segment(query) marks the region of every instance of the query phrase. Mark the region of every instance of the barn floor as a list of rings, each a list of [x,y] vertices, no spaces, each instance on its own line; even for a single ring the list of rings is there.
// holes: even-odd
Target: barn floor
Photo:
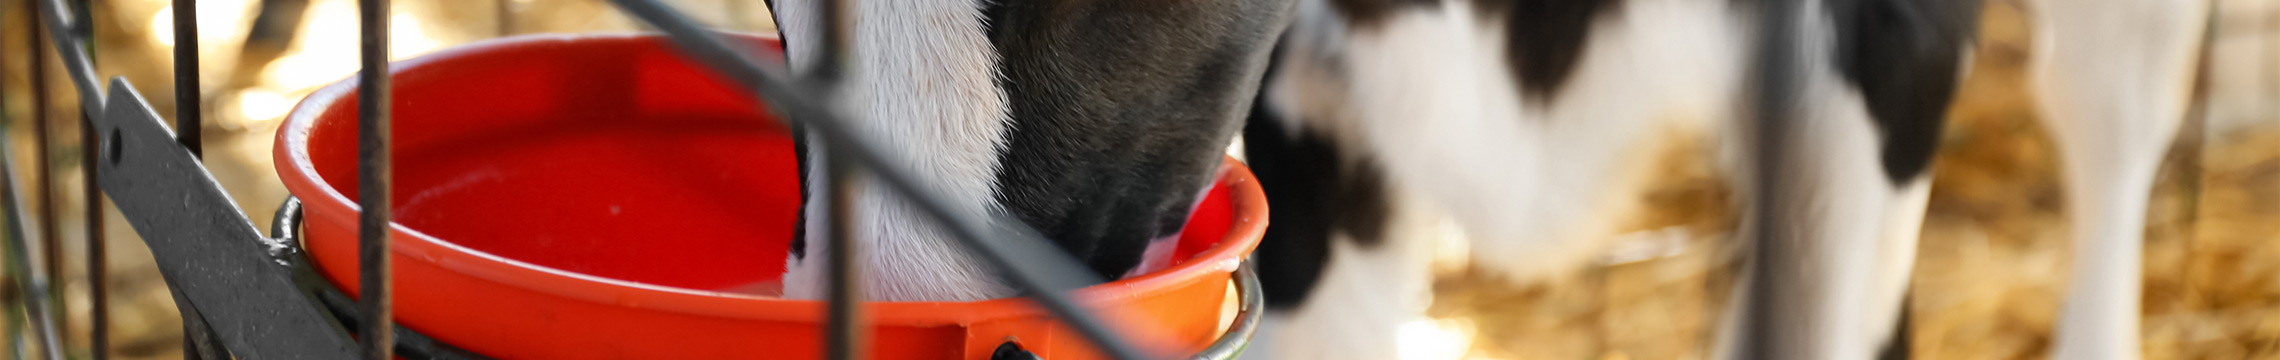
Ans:
[[[1940,157],[1914,283],[1912,350],[1923,359],[2044,358],[2068,261],[2065,223],[2054,156],[2023,86],[2026,34],[2017,0],[1991,0],[1973,74],[1966,82]],[[1700,359],[1723,307],[1733,270],[1725,237],[1735,223],[1719,173],[1698,158],[1699,144],[1678,143],[1670,148],[1667,180],[1639,199],[1653,210],[1631,218],[1635,234],[1607,264],[1541,283],[1514,285],[1473,275],[1454,262],[1437,282],[1433,311],[1439,331],[1424,334],[1440,356],[1498,359]],[[2143,331],[2146,354],[2153,359],[2280,358],[2280,166],[2280,113],[2267,110],[2188,132],[2162,174],[2147,232]],[[208,166],[262,227],[284,193],[270,168],[268,153],[280,104],[354,70],[351,45],[296,44],[275,64],[229,67],[236,39],[207,40],[207,79],[237,79],[230,85],[209,84]],[[494,22],[493,6],[515,6],[522,15],[513,32],[628,30],[637,28],[598,2],[554,0],[474,1],[398,0],[399,56],[484,38],[505,27]],[[114,355],[128,359],[179,359],[179,320],[144,247],[114,210],[107,219]],[[162,113],[172,113],[167,50],[152,31],[162,0],[98,1],[101,74],[128,76]],[[673,0],[710,24],[750,30],[768,30],[766,14],[722,0]],[[313,0],[305,36],[352,45],[353,28],[321,27],[321,23],[353,24],[348,0]],[[23,63],[12,56],[4,69],[8,120],[27,122]],[[2270,69],[2280,56],[2219,54],[2217,74],[2272,77]],[[73,344],[85,344],[87,297],[81,285],[67,291]],[[57,151],[60,194],[78,194],[77,152]],[[65,217],[62,235],[73,258],[85,240],[77,217]],[[2219,31],[2220,42],[2234,34],[2269,43],[2280,26]],[[2279,91],[2265,90],[2244,101],[2219,102],[2255,108]],[[2222,0],[2270,14],[2273,0]],[[76,216],[84,204],[64,195],[59,212]],[[23,41],[8,35],[2,54],[22,54]],[[29,154],[29,137],[15,132],[16,156]],[[21,12],[1,11],[12,36]],[[206,0],[201,4],[242,7],[252,1]],[[22,295],[0,292],[0,303],[15,304]],[[67,97],[52,100],[54,109],[71,109]],[[0,8],[19,9],[21,0],[0,0]],[[2258,78],[2264,88],[2280,88],[2280,80]],[[58,130],[58,139],[75,140],[74,130]],[[2237,94],[2221,86],[2211,100]],[[72,270],[71,283],[85,284],[82,275]]]

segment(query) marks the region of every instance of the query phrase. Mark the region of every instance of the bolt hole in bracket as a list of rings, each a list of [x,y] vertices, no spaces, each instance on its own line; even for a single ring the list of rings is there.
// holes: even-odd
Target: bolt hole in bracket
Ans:
[[[288,199],[272,229],[278,238],[264,237],[194,156],[174,139],[174,133],[125,79],[113,79],[95,125],[98,132],[107,133],[99,185],[151,249],[164,277],[196,307],[220,344],[202,344],[225,348],[239,359],[355,359],[355,345],[349,329],[358,324],[354,301],[330,286],[312,271],[294,239],[300,213],[297,199]],[[395,328],[399,353],[413,359],[487,359],[399,327]]]
[[[120,131],[114,128],[109,132],[108,141],[103,145],[107,152],[106,157],[112,165],[117,165],[122,159],[121,139],[122,135]]]

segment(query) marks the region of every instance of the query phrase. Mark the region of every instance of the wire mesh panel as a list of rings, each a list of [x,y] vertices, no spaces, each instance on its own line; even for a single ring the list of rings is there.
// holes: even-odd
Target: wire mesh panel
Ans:
[[[450,346],[389,324],[387,256],[368,256],[362,261],[366,301],[359,304],[336,289],[304,282],[307,268],[271,268],[229,265],[250,258],[240,253],[268,241],[240,214],[138,220],[136,226],[191,227],[209,235],[147,238],[174,276],[187,278],[175,284],[194,354],[210,358],[358,355],[384,357],[391,348],[404,356],[418,358],[475,357],[471,354],[439,350]],[[808,72],[794,72],[783,60],[758,57],[685,16],[707,14],[677,11],[656,0],[615,0],[602,5],[620,9],[667,35],[693,61],[709,67],[794,121],[795,133],[811,133],[818,142],[832,147],[832,158],[815,160],[837,174],[832,180],[868,177],[908,196],[921,210],[937,216],[951,237],[1009,277],[1008,281],[1095,340],[1111,353],[1127,357],[1151,355],[1116,341],[1115,329],[1071,302],[1068,290],[1100,282],[1015,219],[1001,213],[958,213],[903,166],[903,160],[862,141],[864,137],[849,132],[828,104],[840,69],[827,67]],[[173,0],[173,21],[176,120],[171,128],[120,83],[93,77],[87,10],[72,6],[86,1],[23,0],[22,11],[48,20],[22,25],[52,30],[20,32],[24,38],[39,42],[31,56],[4,56],[0,60],[39,59],[58,53],[70,76],[65,80],[79,92],[84,111],[97,119],[83,125],[83,153],[124,156],[112,161],[103,156],[84,156],[84,176],[104,187],[89,187],[88,219],[101,219],[101,200],[95,191],[110,191],[120,207],[133,212],[192,207],[234,214],[228,193],[208,188],[153,186],[157,179],[201,178],[209,188],[213,180],[201,171],[177,171],[202,166],[204,105],[198,86],[197,0]],[[7,204],[10,211],[49,211],[44,217],[18,220],[36,224],[11,227],[9,266],[25,266],[8,272],[26,288],[40,289],[29,298],[46,310],[27,313],[25,320],[37,339],[23,349],[49,351],[36,356],[64,356],[53,351],[62,335],[84,330],[102,334],[105,295],[95,294],[96,321],[91,329],[73,329],[57,321],[61,303],[53,300],[62,290],[55,235],[60,225],[53,213],[59,202],[69,202],[69,195],[54,195],[57,173],[32,176]],[[1795,28],[1807,1],[1765,1],[1763,28],[1752,75],[1757,81],[1758,137],[1773,137],[1791,122],[1796,76],[1788,72],[1796,61]],[[833,357],[860,357],[865,345],[862,307],[852,286],[863,278],[847,260],[861,250],[844,241],[830,241],[833,289],[828,314],[833,320],[823,345]],[[385,137],[387,91],[368,91],[367,134],[376,138],[363,152],[377,157],[359,164],[370,178],[362,187],[370,218],[365,219],[367,255],[388,254],[385,231],[389,185]],[[2208,134],[2230,133],[2229,126],[2268,126],[2272,106],[2263,100],[2273,87],[2270,72],[2241,71],[2214,78],[2209,128]],[[362,1],[356,11],[365,32],[357,41],[364,53],[356,62],[368,70],[361,85],[385,89],[388,52],[418,53],[400,46],[390,50],[389,24],[388,1]],[[275,309],[296,306],[309,310],[283,317],[313,323],[304,334],[249,331],[266,323],[240,321],[253,309]],[[497,0],[476,4],[501,8],[488,31],[498,34],[545,31],[510,18],[508,8],[530,6],[524,1]],[[1763,277],[1783,274],[1777,271],[1759,271],[1755,298],[1777,300],[1756,304],[1755,316],[1785,307],[1779,303],[1782,281]],[[1752,141],[1760,169],[1779,168],[1784,152],[1776,142]],[[2268,15],[2229,14],[2218,26],[2243,32],[2264,28]],[[1786,330],[1777,324],[1747,327],[1767,331],[1752,336],[1751,354],[1777,354],[1784,350],[1762,347]],[[67,117],[68,109],[43,110],[34,124],[55,129],[31,129],[36,135],[67,134],[72,126],[49,123],[51,115]],[[228,280],[200,279],[191,269],[215,268],[256,274]],[[101,243],[89,242],[89,274],[102,284]],[[2244,43],[2218,46],[2213,51],[2269,52],[2275,46]],[[222,287],[197,284],[286,288],[294,291],[223,292]],[[44,137],[34,137],[39,152],[55,151],[52,144]],[[1756,241],[1796,241],[1787,234],[1759,234],[1767,237]],[[847,22],[828,10],[822,16],[841,25],[824,28],[838,30]],[[1795,258],[1799,254],[1757,253],[1759,259]],[[346,44],[351,36],[329,33],[324,41]],[[845,40],[835,33],[822,42],[837,47]],[[153,141],[173,142],[175,147],[145,147]],[[270,1],[262,5],[292,3],[308,7],[307,1]],[[2269,56],[2258,63],[2231,64],[2239,66],[2269,66]],[[94,356],[102,357],[102,339],[97,337]],[[1781,219],[1760,215],[1749,218],[1766,222]],[[1753,223],[1752,228],[1780,228],[1768,223]],[[91,224],[87,231],[100,234],[100,224]],[[28,64],[36,69],[49,62],[36,60]],[[241,297],[213,301],[222,293]],[[34,165],[36,173],[47,171],[49,165]],[[1760,198],[1753,202],[1780,203],[1784,201]],[[1758,180],[1772,179],[1772,174],[1758,173]],[[44,162],[51,157],[41,154],[31,157]],[[35,70],[35,82],[48,72]],[[299,346],[281,346],[278,342],[299,342]],[[1752,195],[1773,196],[1777,193],[1759,191]],[[99,143],[120,148],[95,149]],[[814,63],[830,65],[842,62],[825,60]],[[302,341],[301,337],[332,339]],[[375,334],[379,336],[351,337],[355,334]],[[208,78],[209,84],[228,81]],[[2253,2],[2222,0],[2227,4]],[[1777,248],[1753,247],[1763,252]],[[737,6],[758,6],[737,1]]]
[[[110,193],[125,213],[173,213],[130,219],[158,256],[183,309],[192,356],[255,358],[340,358],[356,352],[367,358],[391,358],[401,331],[390,322],[387,234],[389,189],[388,128],[388,1],[360,0],[363,129],[360,150],[363,261],[359,262],[364,296],[353,311],[323,304],[339,300],[296,292],[310,287],[288,270],[245,259],[264,237],[254,230],[196,160],[203,151],[197,48],[196,1],[175,0],[177,125],[169,129],[123,79],[98,82],[87,53],[86,9],[68,9],[58,0],[31,0],[64,64],[90,121],[84,125],[87,179],[102,186],[89,186],[89,219],[101,218],[99,191]],[[1146,354],[1118,338],[1116,328],[1079,307],[1068,292],[1102,281],[1008,214],[955,212],[943,196],[930,192],[898,159],[854,134],[823,104],[838,71],[828,67],[793,77],[778,59],[754,59],[658,1],[626,0],[612,3],[671,37],[689,57],[723,74],[775,108],[829,147],[834,171],[877,179],[947,226],[953,238],[1005,275],[1006,279],[1115,359],[1138,359]],[[859,358],[863,343],[853,284],[859,277],[849,265],[830,273],[837,288],[830,300],[832,325],[827,345],[833,358]],[[32,311],[50,357],[58,357],[52,308]],[[52,281],[25,278],[35,294],[52,294]],[[434,356],[432,341],[412,334],[405,338],[431,346],[410,354]],[[13,250],[25,250],[21,226],[12,226]],[[859,251],[846,241],[833,241],[839,257]],[[193,179],[191,189],[159,184],[168,179]],[[1212,357],[1232,356],[1237,350],[1215,345]],[[351,327],[362,347],[358,352],[346,344]],[[826,23],[843,23],[836,12],[826,11]],[[100,241],[90,241],[90,256],[101,255]],[[26,265],[22,251],[15,251],[12,266]],[[162,139],[173,146],[153,147],[148,139]],[[100,263],[90,262],[92,276],[101,276]],[[1244,298],[1256,300],[1256,291],[1244,291]],[[22,220],[12,205],[9,219]],[[1233,333],[1247,336],[1250,324]],[[90,233],[100,233],[99,224],[90,224]],[[845,41],[832,34],[831,46]],[[334,318],[319,308],[346,316]]]

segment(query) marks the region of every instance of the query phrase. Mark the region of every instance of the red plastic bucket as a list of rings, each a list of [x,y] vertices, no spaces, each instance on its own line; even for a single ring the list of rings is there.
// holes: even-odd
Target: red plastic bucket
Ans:
[[[600,359],[815,358],[820,352],[823,303],[738,292],[774,283],[781,274],[798,204],[796,170],[788,138],[755,100],[684,60],[660,38],[634,35],[522,36],[467,45],[393,65],[395,217],[392,235],[398,323],[464,349],[500,358]],[[1221,334],[1231,271],[1256,244],[1267,220],[1265,199],[1247,170],[1233,160],[1184,233],[1177,265],[1167,270],[1080,290],[1088,305],[1145,324],[1164,340],[1159,349],[1176,353],[1199,350]],[[305,245],[323,276],[352,295],[356,292],[356,85],[353,77],[313,93],[294,110],[277,138],[276,167],[289,190],[305,202]],[[1083,339],[1022,298],[960,303],[865,303],[873,327],[871,355],[884,359],[986,358],[995,347],[1009,340],[1054,359],[1097,357]],[[770,57],[781,57],[774,38],[744,37]]]

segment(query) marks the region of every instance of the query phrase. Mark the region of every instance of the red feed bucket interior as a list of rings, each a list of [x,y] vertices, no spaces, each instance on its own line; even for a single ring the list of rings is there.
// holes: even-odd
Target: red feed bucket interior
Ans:
[[[523,36],[473,44],[393,65],[394,224],[392,238],[398,323],[460,347],[495,357],[563,359],[654,358],[813,358],[820,352],[823,304],[768,296],[782,273],[799,203],[796,164],[787,135],[755,100],[679,57],[661,38],[627,35]],[[1080,298],[1136,332],[1154,335],[1151,345],[1170,352],[1199,350],[1222,332],[1230,271],[1254,247],[1265,224],[1265,200],[1247,171],[1233,160],[1186,229],[1170,269],[1081,290]],[[313,93],[292,113],[278,139],[277,167],[288,188],[306,203],[305,243],[321,274],[344,291],[356,294],[356,85],[352,78]],[[888,359],[987,358],[989,351],[1008,339],[1052,358],[1094,358],[1081,339],[1024,299],[955,303],[869,303],[874,357]],[[767,57],[781,57],[774,38],[744,37]]]

